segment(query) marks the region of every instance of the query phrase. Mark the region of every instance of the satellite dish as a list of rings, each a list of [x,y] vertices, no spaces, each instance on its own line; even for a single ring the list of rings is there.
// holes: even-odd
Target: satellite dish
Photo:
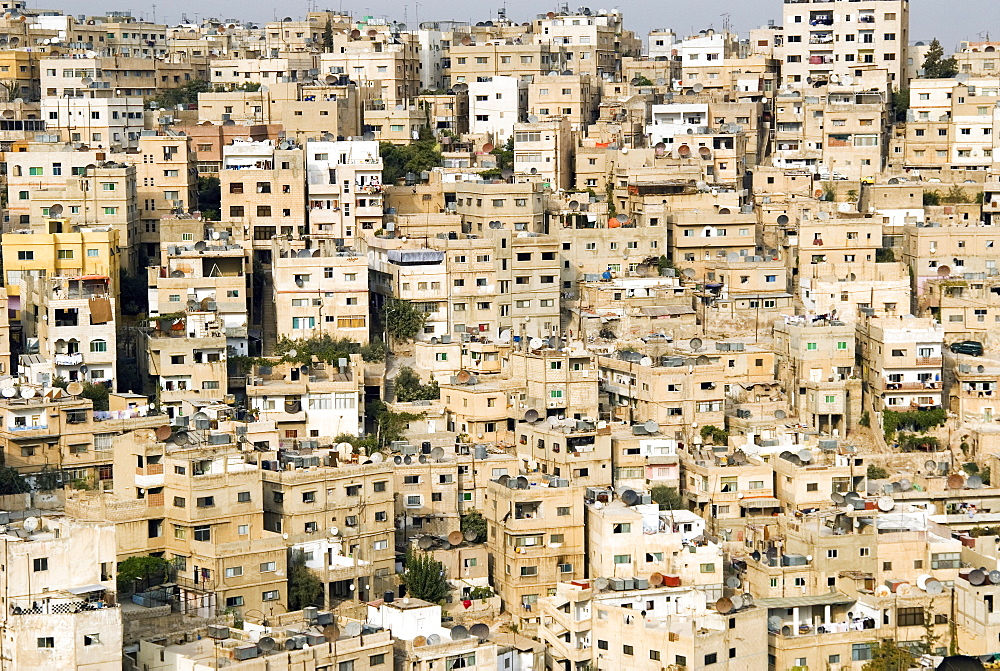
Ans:
[[[948,475],[947,482],[947,489],[961,489],[965,483],[965,479],[960,475],[956,474]]]
[[[55,204],[49,207],[49,215],[52,217],[58,217],[63,211],[63,206],[60,204]]]
[[[361,634],[362,630],[362,626],[360,622],[349,622],[344,629],[345,634],[349,637],[355,637]]]
[[[506,329],[499,334],[499,338],[500,342],[505,343],[509,343],[512,338],[512,334],[510,330]]]
[[[30,533],[36,531],[39,527],[39,519],[36,517],[30,516],[23,519],[23,526],[24,530]]]
[[[467,628],[461,625],[457,625],[452,627],[450,631],[450,636],[453,641],[465,640],[469,637],[469,633]]]
[[[760,552],[755,550],[755,551],[751,553],[751,558],[755,561],[760,561],[761,559],[761,554]]]
[[[259,639],[257,645],[264,653],[272,651],[276,647],[276,643],[275,639],[269,636],[264,636]]]
[[[533,409],[528,409],[524,414],[524,420],[529,423],[536,422],[539,418],[539,414],[537,410]]]
[[[968,576],[968,581],[973,585],[979,586],[984,584],[988,579],[988,573],[980,569],[973,569]]]
[[[784,419],[788,416],[787,415],[785,411],[781,409],[777,409],[779,410],[775,410],[774,415],[776,419]]]
[[[594,580],[594,586],[598,591],[602,591],[608,588],[610,582],[605,578],[598,578]]]
[[[632,506],[639,502],[640,496],[637,492],[631,489],[627,489],[622,492],[620,497],[623,503],[627,506]]]
[[[925,590],[928,594],[933,595],[940,595],[943,591],[943,585],[941,582],[932,579],[927,581],[925,585]]]
[[[497,479],[498,483],[503,486],[508,486],[510,480],[511,480],[510,476],[506,474],[501,474]]]
[[[426,645],[432,646],[437,645],[441,643],[441,639],[440,635],[436,634],[432,634],[426,638]]]
[[[418,462],[421,464],[425,464],[428,462],[427,455],[421,454],[418,457]]]
[[[17,395],[17,391],[16,387],[5,387],[0,390],[0,395],[6,398],[12,398]]]
[[[370,457],[370,462],[374,464],[378,464],[384,462],[384,455],[380,452],[374,452]]]
[[[969,476],[966,482],[966,487],[973,489],[983,488],[983,480],[981,476],[977,474]]]
[[[337,526],[333,526],[328,529],[329,536],[338,536],[340,532],[339,528],[335,527]]]
[[[811,463],[813,456],[811,451],[807,449],[803,449],[798,452],[797,455],[800,461],[804,464]]]
[[[783,621],[781,617],[777,615],[773,615],[768,617],[767,624],[769,631],[778,631],[781,629]]]
[[[463,536],[464,540],[468,542],[472,542],[476,540],[478,536],[476,532],[470,530],[465,532],[464,532]]]
[[[460,384],[464,384],[468,383],[471,378],[471,374],[466,370],[461,370],[456,377]]]
[[[448,534],[447,538],[449,543],[453,546],[456,546],[462,543],[464,539],[463,533],[459,529]]]
[[[480,640],[481,642],[486,640],[489,636],[490,632],[489,626],[481,622],[473,625],[469,629],[469,633]]]
[[[162,442],[166,440],[170,437],[172,433],[172,428],[168,425],[163,425],[155,428],[155,436],[158,441]],[[75,384],[80,384],[78,383],[72,383]]]
[[[417,544],[420,549],[424,550],[428,550],[433,546],[434,542],[433,537],[424,535],[419,538]]]
[[[422,647],[426,645],[427,641],[426,637],[422,635],[417,635],[412,641],[412,645],[415,647]]]
[[[731,599],[727,597],[723,597],[718,599],[715,605],[716,610],[721,614],[727,614],[734,610],[734,605]]]
[[[403,461],[402,456],[398,455],[393,456],[393,461],[396,465],[400,465]]]
[[[495,147],[493,143],[488,142],[483,145],[482,149],[483,153],[491,153],[494,149]]]
[[[734,589],[738,589],[742,585],[742,581],[736,576],[731,576],[726,579],[725,583],[727,587]]]
[[[444,459],[445,453],[444,449],[441,447],[436,447],[431,450],[430,457],[436,461],[440,461]]]
[[[403,461],[404,465],[411,465],[412,463],[412,457],[409,455],[407,455],[403,457]]]
[[[658,587],[663,585],[664,580],[664,576],[658,572],[654,572],[649,576],[648,581],[651,587]]]
[[[37,391],[32,387],[28,387],[26,386],[21,388],[20,393],[20,397],[25,399],[29,399],[35,397]]]
[[[704,342],[699,338],[695,337],[690,340],[689,343],[690,348],[694,351],[700,350]]]
[[[654,420],[649,420],[643,425],[647,432],[651,434],[654,433],[658,433],[660,430],[659,424]]]
[[[834,504],[840,506],[844,504],[846,500],[842,494],[838,492],[833,492],[831,495],[831,499]]]
[[[528,479],[524,476],[518,476],[515,480],[518,489],[528,489],[529,485]]]
[[[884,512],[888,512],[892,510],[894,506],[894,502],[892,498],[888,496],[881,496],[877,501],[877,506],[880,511]]]
[[[75,381],[68,384],[66,390],[69,394],[73,396],[77,396],[81,394],[84,388],[80,382]],[[168,431],[168,437],[169,435],[169,427],[166,427]],[[157,433],[157,437],[159,437],[159,433]],[[159,432],[159,428],[157,431]]]

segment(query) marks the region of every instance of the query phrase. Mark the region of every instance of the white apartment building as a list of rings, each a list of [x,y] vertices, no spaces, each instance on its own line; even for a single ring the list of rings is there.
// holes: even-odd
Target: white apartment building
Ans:
[[[491,134],[496,145],[504,144],[513,132],[515,124],[522,120],[522,115],[526,112],[528,103],[528,88],[526,82],[514,77],[494,76],[482,77],[483,81],[469,82],[469,106],[470,132],[474,134]]]
[[[819,81],[829,81],[834,74],[838,79],[846,75],[855,76],[857,71],[874,68],[888,69],[895,86],[905,87],[909,33],[909,0],[830,1],[826,0],[783,0],[783,43],[775,50],[782,63],[783,83],[799,86]]]
[[[344,239],[346,245],[363,230],[373,232],[382,228],[383,202],[382,162],[377,141],[307,142],[308,208],[309,228],[312,235]]]
[[[139,139],[144,127],[144,110],[143,99],[138,97],[126,97],[104,98],[45,97],[41,102],[41,114],[48,132],[58,132],[62,140],[68,142],[81,142],[96,148],[112,148],[119,150],[138,146]]]

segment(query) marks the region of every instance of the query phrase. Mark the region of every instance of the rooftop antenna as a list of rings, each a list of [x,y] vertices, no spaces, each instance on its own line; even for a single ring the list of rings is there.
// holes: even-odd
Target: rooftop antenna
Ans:
[[[731,14],[727,12],[720,14],[723,19],[723,31],[727,33],[730,31],[731,24],[730,20]]]

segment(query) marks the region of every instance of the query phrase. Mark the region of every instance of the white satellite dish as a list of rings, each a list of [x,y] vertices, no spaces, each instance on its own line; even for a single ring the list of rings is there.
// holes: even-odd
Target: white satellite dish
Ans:
[[[17,395],[17,391],[16,387],[5,387],[0,390],[0,394],[5,398],[12,398]]]
[[[24,530],[29,532],[33,532],[39,528],[39,518],[31,516],[24,519],[23,522],[23,526]]]
[[[37,391],[32,387],[22,387],[20,392],[20,396],[25,399],[29,399],[35,397]]]

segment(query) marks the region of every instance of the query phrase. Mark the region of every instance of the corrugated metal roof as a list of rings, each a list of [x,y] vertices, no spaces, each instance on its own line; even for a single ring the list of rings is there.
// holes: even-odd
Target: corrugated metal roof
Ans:
[[[441,263],[444,259],[445,255],[442,251],[427,249],[417,249],[409,250],[402,249],[398,250],[389,250],[387,254],[389,262],[403,264],[430,264]]]

